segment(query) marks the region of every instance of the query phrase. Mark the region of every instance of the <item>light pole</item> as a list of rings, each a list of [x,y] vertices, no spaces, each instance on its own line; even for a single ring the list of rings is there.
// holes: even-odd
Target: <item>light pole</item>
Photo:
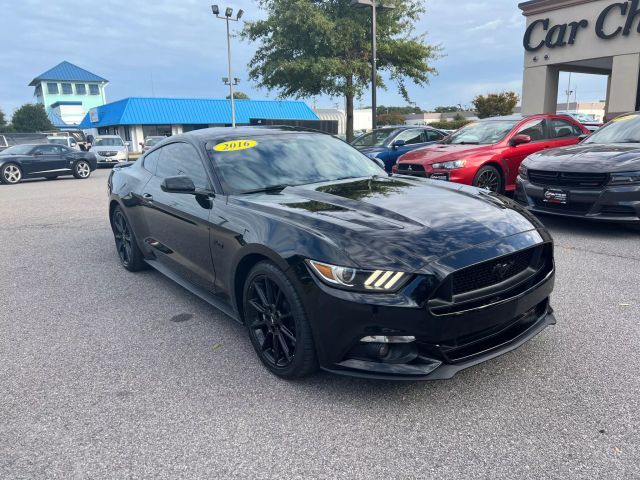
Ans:
[[[225,10],[224,16],[220,16],[220,10],[218,5],[212,5],[211,8],[214,15],[218,18],[226,21],[227,44],[228,48],[228,75],[227,80],[223,79],[224,83],[229,86],[230,97],[232,127],[236,128],[235,115],[235,108],[233,86],[239,84],[239,79],[232,76],[231,51],[231,42],[229,21],[239,21],[244,13],[242,9],[239,10],[235,18],[231,18],[233,14],[233,9],[228,6]]]
[[[378,0],[351,0],[351,5],[358,8],[370,7],[372,12],[371,32],[372,42],[372,59],[371,63],[372,69],[372,123],[372,128],[374,131],[377,127],[377,9],[393,9],[394,7],[390,5],[384,5],[382,1]]]

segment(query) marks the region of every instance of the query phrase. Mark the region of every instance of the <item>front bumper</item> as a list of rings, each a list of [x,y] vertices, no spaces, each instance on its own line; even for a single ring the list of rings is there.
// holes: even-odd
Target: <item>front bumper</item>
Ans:
[[[97,161],[98,165],[113,165],[121,163],[125,163],[129,161],[128,159],[128,155],[124,154],[115,155],[115,156],[104,157],[99,155],[100,154],[95,154]]]
[[[599,221],[627,223],[640,223],[640,185],[616,186],[606,186],[602,188],[596,188],[556,187],[568,193],[567,204],[552,204],[544,201],[546,186],[535,184],[518,176],[514,199],[531,211],[546,214],[582,218]]]
[[[538,243],[533,245],[547,250],[547,266],[522,283],[488,293],[481,302],[468,299],[463,302],[464,308],[433,306],[433,296],[427,290],[438,291],[448,277],[447,272],[438,281],[432,276],[418,275],[397,294],[368,294],[348,292],[328,287],[308,272],[303,288],[321,368],[330,372],[352,376],[385,379],[431,380],[450,378],[459,371],[511,351],[529,340],[555,321],[549,302],[555,279],[551,243],[545,243],[538,237]],[[405,344],[391,345],[391,357],[379,358],[362,356],[362,338],[367,336],[413,336],[416,340],[409,345]],[[471,264],[496,258],[511,246],[518,252],[526,241],[534,242],[536,236],[532,231],[489,246],[473,249],[476,255]],[[453,255],[447,259],[442,259],[433,265],[434,271],[458,271],[461,255]]]

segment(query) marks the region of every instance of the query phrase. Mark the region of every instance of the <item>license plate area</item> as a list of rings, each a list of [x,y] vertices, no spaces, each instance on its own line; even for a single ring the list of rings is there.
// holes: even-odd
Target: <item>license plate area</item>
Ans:
[[[543,195],[543,202],[551,204],[562,205],[567,205],[569,198],[569,192],[565,190],[554,188],[545,188]]]
[[[435,180],[448,181],[449,179],[449,174],[447,173],[433,173],[430,177],[430,179]]]

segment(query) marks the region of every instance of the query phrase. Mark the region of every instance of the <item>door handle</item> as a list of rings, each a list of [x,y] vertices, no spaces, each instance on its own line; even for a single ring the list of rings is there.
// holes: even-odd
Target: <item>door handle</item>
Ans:
[[[152,195],[148,193],[143,193],[142,197],[146,200],[151,201],[153,200],[153,195]]]

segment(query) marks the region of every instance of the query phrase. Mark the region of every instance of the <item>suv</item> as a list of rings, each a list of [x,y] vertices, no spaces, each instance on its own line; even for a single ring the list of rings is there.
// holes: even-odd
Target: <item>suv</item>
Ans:
[[[574,145],[590,134],[589,130],[571,117],[559,115],[535,115],[526,117],[521,116],[495,117],[475,122],[462,128],[445,139],[441,144],[412,151],[400,157],[393,169],[393,173],[424,177],[461,183],[487,189],[496,192],[515,191],[519,166],[527,156],[542,150]]]
[[[370,158],[381,160],[384,164],[384,169],[390,172],[398,157],[408,152],[437,142],[445,138],[448,134],[430,127],[410,127],[402,126],[400,127],[389,127],[377,129],[362,135],[353,140],[351,144],[352,145]]]
[[[48,136],[47,139],[48,143],[61,145],[77,150],[81,150],[80,146],[74,138],[70,136],[69,137],[65,136]]]
[[[94,153],[97,159],[98,165],[113,165],[115,164],[129,161],[129,147],[128,142],[124,142],[120,136],[116,135],[102,135],[94,138],[91,148],[91,152]]]

